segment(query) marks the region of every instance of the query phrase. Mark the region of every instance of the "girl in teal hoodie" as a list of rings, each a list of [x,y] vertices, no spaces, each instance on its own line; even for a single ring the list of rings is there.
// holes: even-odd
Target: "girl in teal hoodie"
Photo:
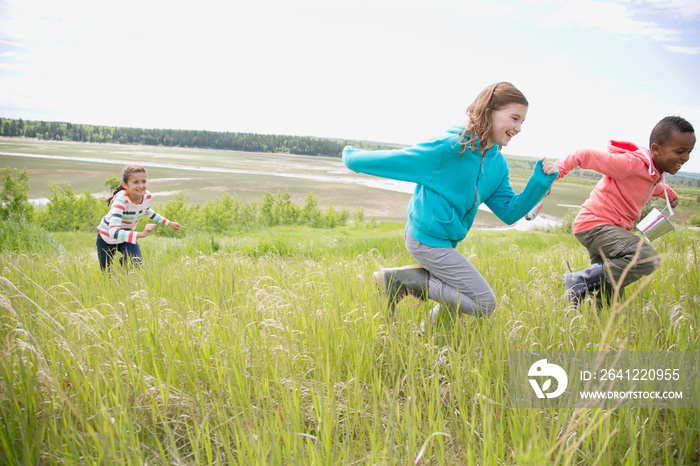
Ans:
[[[408,293],[422,299],[432,299],[439,303],[430,315],[433,321],[442,303],[448,309],[474,315],[490,315],[497,304],[493,291],[475,267],[455,249],[471,228],[479,205],[483,203],[506,224],[513,224],[531,210],[547,193],[557,174],[556,167],[545,158],[539,161],[524,190],[516,195],[510,185],[508,165],[500,151],[521,129],[529,104],[523,94],[509,82],[499,82],[491,85],[482,91],[467,109],[468,120],[464,127],[453,127],[437,137],[414,146],[398,150],[364,151],[348,145],[343,151],[343,161],[350,170],[377,176],[416,183],[416,187],[407,209],[408,218],[405,235],[406,248],[419,265],[382,269],[373,275],[383,293],[388,296],[390,310]]]

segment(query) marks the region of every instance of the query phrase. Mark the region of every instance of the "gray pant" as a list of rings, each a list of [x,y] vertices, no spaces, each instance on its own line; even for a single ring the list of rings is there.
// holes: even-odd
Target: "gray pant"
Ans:
[[[622,288],[655,271],[660,266],[660,258],[657,252],[642,238],[625,229],[611,225],[603,225],[574,235],[580,243],[588,249],[590,258],[592,264],[605,262],[605,270],[606,278],[609,283],[619,284],[625,269],[629,266],[622,282]],[[633,263],[634,256],[639,249],[639,255]]]
[[[419,242],[406,232],[405,237],[405,244],[410,255],[430,274],[428,298],[436,301],[452,311],[457,310],[462,313],[473,315],[490,315],[495,309],[497,302],[495,295],[489,285],[472,264],[461,254],[453,248],[437,248],[428,246]]]

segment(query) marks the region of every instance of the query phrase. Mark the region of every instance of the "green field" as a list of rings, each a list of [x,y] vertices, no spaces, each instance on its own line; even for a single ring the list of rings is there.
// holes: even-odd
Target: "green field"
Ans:
[[[411,464],[418,458],[421,464],[621,464],[686,465],[700,462],[697,409],[512,409],[508,404],[508,350],[580,350],[686,351],[698,349],[700,232],[690,230],[666,235],[654,243],[664,258],[662,266],[646,283],[629,287],[625,303],[599,313],[587,302],[579,312],[562,305],[560,279],[567,258],[575,268],[586,264],[587,256],[571,235],[536,232],[475,231],[458,248],[484,275],[500,301],[496,313],[488,318],[443,315],[427,335],[417,329],[431,305],[406,298],[391,319],[380,301],[370,274],[379,267],[412,263],[403,245],[401,224],[383,223],[322,230],[300,227],[266,229],[233,237],[189,235],[177,240],[152,236],[141,241],[145,257],[144,269],[103,275],[96,264],[93,233],[28,234],[24,253],[1,253],[0,311],[2,351],[0,362],[0,463],[221,464]]]
[[[652,243],[663,258],[659,271],[626,289],[625,300],[599,311],[588,301],[578,310],[563,305],[561,273],[588,265],[588,255],[572,235],[549,231],[475,230],[457,247],[487,279],[500,304],[489,318],[441,314],[435,327],[424,333],[418,328],[433,305],[407,297],[390,317],[371,278],[375,269],[413,263],[403,244],[403,218],[409,195],[357,185],[339,159],[231,152],[0,140],[0,152],[45,154],[55,158],[35,158],[0,155],[2,165],[28,169],[33,198],[42,197],[50,183],[68,182],[78,191],[102,192],[105,179],[118,174],[124,161],[178,163],[185,168],[149,167],[149,187],[162,203],[181,191],[189,202],[203,203],[225,193],[256,201],[267,191],[288,190],[299,204],[310,190],[317,194],[321,205],[365,207],[367,214],[398,221],[358,223],[327,230],[298,226],[256,227],[230,236],[183,230],[176,239],[153,235],[139,241],[145,256],[143,269],[102,274],[97,263],[94,230],[51,234],[32,224],[0,221],[0,464],[328,464],[687,465],[700,463],[700,427],[696,409],[628,408],[514,409],[510,404],[509,351],[581,351],[612,350],[679,352],[699,351],[700,230],[680,227]],[[546,201],[546,213],[565,215],[565,204],[581,203],[592,186],[573,182],[558,184]],[[260,174],[203,171],[201,167],[275,172]],[[278,175],[305,175],[322,174],[322,181]],[[525,181],[515,169],[514,186],[517,192]],[[92,161],[60,160],[55,157],[90,157]],[[700,406],[700,392],[695,392],[693,406]]]

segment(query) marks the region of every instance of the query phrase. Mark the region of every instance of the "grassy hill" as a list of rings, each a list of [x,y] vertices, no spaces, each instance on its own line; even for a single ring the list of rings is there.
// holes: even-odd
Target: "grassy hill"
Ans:
[[[434,329],[424,334],[417,327],[432,305],[405,298],[392,319],[384,309],[370,276],[376,268],[412,263],[402,243],[402,224],[380,223],[323,230],[301,227],[270,228],[229,237],[190,234],[178,240],[151,236],[141,242],[145,257],[144,269],[101,274],[94,251],[94,234],[11,231],[24,239],[22,252],[0,252],[0,340],[3,346],[0,361],[0,462],[7,464],[55,463],[184,464],[591,464],[697,464],[700,460],[697,409],[621,408],[515,409],[510,403],[509,351],[580,351],[613,350],[676,352],[697,351],[700,343],[697,252],[700,248],[700,232],[691,230],[668,234],[654,243],[663,258],[662,268],[643,283],[630,286],[622,303],[598,313],[588,301],[580,311],[565,307],[560,299],[565,258],[576,268],[587,264],[587,255],[570,234],[473,231],[458,248],[484,275],[500,301],[496,313],[488,318],[442,315]]]

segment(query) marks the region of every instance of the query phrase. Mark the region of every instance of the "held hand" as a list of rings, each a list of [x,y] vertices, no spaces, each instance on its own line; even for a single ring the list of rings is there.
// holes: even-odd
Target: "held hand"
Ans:
[[[676,208],[679,203],[678,197],[676,197],[672,200],[670,200],[671,209],[672,208]]]
[[[169,225],[172,228],[177,231],[179,231],[181,230],[181,226],[178,223],[174,222],[170,222]]]
[[[545,157],[541,158],[542,164],[542,168],[543,172],[547,175],[549,175],[553,174],[557,172],[557,169],[554,164]]]

